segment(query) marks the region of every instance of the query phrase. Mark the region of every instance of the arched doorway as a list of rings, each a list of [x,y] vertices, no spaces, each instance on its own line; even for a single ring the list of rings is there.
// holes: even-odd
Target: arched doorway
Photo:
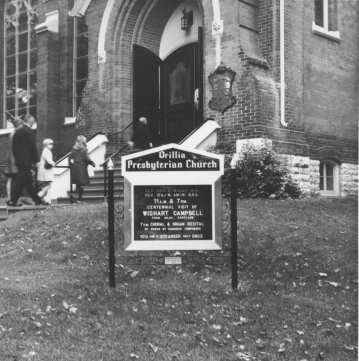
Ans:
[[[197,10],[191,30],[184,31],[180,26],[180,15],[185,10],[195,12],[187,1],[177,8],[168,21],[163,32],[158,55],[143,46],[134,45],[133,50],[133,117],[135,121],[141,116],[147,116],[156,144],[180,141],[202,122],[203,114],[203,87],[202,83],[203,63],[203,40],[201,24]]]

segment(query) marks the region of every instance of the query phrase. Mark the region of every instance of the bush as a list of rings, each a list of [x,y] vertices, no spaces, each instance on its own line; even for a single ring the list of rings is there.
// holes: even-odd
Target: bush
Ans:
[[[238,161],[234,169],[226,169],[223,181],[223,188],[224,194],[228,195],[230,191],[230,182],[235,181],[238,188],[238,197],[243,198],[273,198],[278,199],[289,198],[298,198],[301,194],[300,188],[293,181],[290,177],[287,170],[281,165],[274,152],[265,148],[259,149],[248,148],[242,155]],[[235,176],[235,180],[230,178]],[[226,164],[228,167],[228,160]]]

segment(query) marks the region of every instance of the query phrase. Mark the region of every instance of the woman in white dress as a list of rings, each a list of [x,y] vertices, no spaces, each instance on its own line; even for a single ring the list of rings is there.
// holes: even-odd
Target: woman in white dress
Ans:
[[[43,150],[41,155],[39,164],[38,168],[37,179],[41,188],[38,195],[45,203],[50,203],[50,200],[48,198],[48,194],[51,187],[51,183],[54,178],[54,169],[55,163],[53,160],[53,156],[52,151],[54,144],[52,139],[45,139],[43,142]]]

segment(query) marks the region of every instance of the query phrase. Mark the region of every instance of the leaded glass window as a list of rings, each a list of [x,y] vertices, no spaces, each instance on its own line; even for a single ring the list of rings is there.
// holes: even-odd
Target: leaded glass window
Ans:
[[[14,117],[21,117],[28,113],[36,116],[36,64],[37,60],[36,37],[34,28],[37,20],[36,12],[35,8],[38,0],[6,0],[4,15],[4,76],[3,80],[4,100],[3,119],[5,119],[5,127],[7,121]]]
[[[85,17],[74,17],[74,38],[73,61],[73,117],[75,115],[81,103],[81,102],[88,77],[88,29]]]

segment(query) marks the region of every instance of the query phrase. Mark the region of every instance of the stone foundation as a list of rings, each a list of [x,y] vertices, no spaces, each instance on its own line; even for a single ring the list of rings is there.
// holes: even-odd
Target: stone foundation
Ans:
[[[344,196],[354,194],[358,194],[358,166],[357,164],[353,164],[343,163],[340,168],[341,189],[341,193],[343,197]]]
[[[278,154],[278,157],[282,165],[288,169],[289,174],[295,183],[297,183],[304,194],[309,195],[313,195],[320,194],[319,182],[320,178],[320,160],[311,159],[309,156],[302,156],[287,154]],[[358,164],[343,163],[338,167],[340,168],[339,177],[339,195],[345,197],[343,196],[353,195],[358,193]],[[231,164],[234,165],[240,158],[242,153],[250,149],[258,149],[265,148],[272,149],[272,140],[265,138],[254,138],[252,139],[241,139],[236,141],[236,152],[233,157]]]

